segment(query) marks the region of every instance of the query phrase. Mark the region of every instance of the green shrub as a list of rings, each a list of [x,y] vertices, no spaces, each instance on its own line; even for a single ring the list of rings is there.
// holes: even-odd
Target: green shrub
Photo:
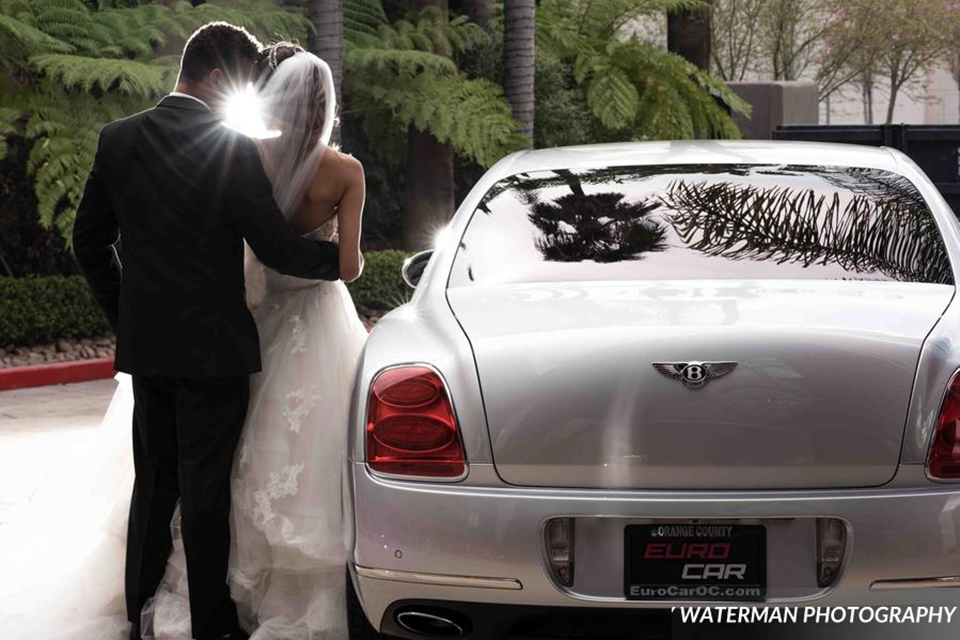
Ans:
[[[364,253],[365,265],[361,278],[347,285],[357,307],[362,311],[382,311],[389,310],[407,301],[412,291],[402,279],[401,270],[403,262],[409,254],[398,250],[386,250]]]
[[[60,338],[78,338],[102,336],[110,333],[110,327],[93,297],[83,276],[32,276],[24,278],[0,277],[0,345],[28,345],[52,342]],[[365,253],[366,264],[361,278],[347,286],[359,310],[367,312],[389,310],[409,299],[410,290],[403,281],[400,270],[407,253],[389,250]]]
[[[45,276],[47,277],[0,278],[0,345],[26,345],[51,342],[60,338],[78,338],[100,336],[110,333],[110,326],[93,297],[83,276]]]

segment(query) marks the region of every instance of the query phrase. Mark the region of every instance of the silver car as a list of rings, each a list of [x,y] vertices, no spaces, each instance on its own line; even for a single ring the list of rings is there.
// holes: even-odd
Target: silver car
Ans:
[[[660,142],[576,147],[516,153],[497,163],[474,187],[430,253],[419,254],[405,264],[405,277],[417,287],[411,301],[384,317],[370,335],[355,387],[344,502],[348,520],[350,609],[353,637],[498,637],[579,613],[602,617],[689,604],[818,605],[958,604],[960,578],[960,303],[953,302],[960,251],[959,224],[940,193],[912,161],[895,150],[842,145],[752,142]]]

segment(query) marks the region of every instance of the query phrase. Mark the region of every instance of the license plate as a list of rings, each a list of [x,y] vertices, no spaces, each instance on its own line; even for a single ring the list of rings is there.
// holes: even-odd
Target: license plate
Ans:
[[[765,527],[758,525],[700,524],[655,524],[629,525],[625,527],[624,584],[626,598],[630,600],[761,600],[764,596],[766,587],[765,546]]]

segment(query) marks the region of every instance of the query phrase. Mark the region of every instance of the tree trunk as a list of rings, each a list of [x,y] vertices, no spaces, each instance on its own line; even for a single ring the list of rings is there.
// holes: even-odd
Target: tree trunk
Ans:
[[[530,147],[533,141],[534,119],[535,33],[535,0],[504,0],[504,49],[503,54],[504,76],[504,94],[511,107],[514,119],[519,123],[521,132],[528,137]]]
[[[894,74],[889,78],[890,82],[890,92],[885,121],[886,124],[892,124],[894,116],[896,101],[901,87],[903,83],[897,75]]]
[[[667,45],[670,52],[677,54],[688,60],[702,70],[708,71],[711,57],[711,22],[710,13],[713,0],[703,0],[704,7],[692,10],[686,9],[668,13],[667,32]]]
[[[873,94],[874,86],[872,74],[865,72],[861,80],[861,92],[863,101],[864,117],[865,124],[873,124]]]
[[[469,18],[473,22],[485,27],[487,26],[492,15],[492,4],[491,0],[465,0],[461,5],[461,9]]]
[[[435,234],[451,219],[454,209],[453,152],[450,145],[439,141],[431,135],[410,126],[408,135],[407,154],[407,175],[402,237],[403,247],[408,250],[421,250],[433,247]],[[446,12],[448,8],[447,0],[410,0],[411,9],[419,9],[429,6],[434,6]]]
[[[432,248],[437,234],[449,221],[454,211],[453,152],[449,144],[442,143],[432,136],[410,127],[407,149],[407,179],[402,238],[404,248],[415,251]]]
[[[885,121],[886,124],[892,124],[894,116],[895,106],[896,99],[898,94],[899,88],[891,87],[891,92],[888,105],[887,110]]]
[[[308,15],[314,26],[314,30],[308,35],[308,47],[309,51],[325,61],[329,66],[332,72],[338,107],[342,106],[343,48],[343,0],[310,0],[307,5]],[[340,140],[340,128],[338,123],[333,130],[331,142],[338,144]]]
[[[954,54],[951,59],[950,66],[952,76],[959,89],[960,87],[960,54]],[[958,113],[958,118],[960,118],[960,113]]]

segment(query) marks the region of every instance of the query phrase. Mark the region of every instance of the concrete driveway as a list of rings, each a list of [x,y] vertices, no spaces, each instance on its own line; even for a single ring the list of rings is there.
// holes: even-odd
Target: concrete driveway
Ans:
[[[19,509],[26,505],[43,482],[88,441],[93,429],[99,425],[117,385],[113,379],[0,392],[0,525],[13,520]]]

